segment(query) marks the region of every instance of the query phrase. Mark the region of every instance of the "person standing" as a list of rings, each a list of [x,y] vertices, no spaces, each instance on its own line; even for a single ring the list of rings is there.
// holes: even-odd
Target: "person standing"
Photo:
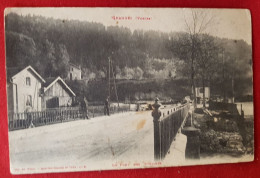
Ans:
[[[34,126],[33,122],[32,113],[31,114],[32,110],[32,107],[28,106],[30,107],[28,107],[25,109],[26,117],[26,128],[33,128]]]
[[[83,113],[83,119],[89,119],[88,112],[88,102],[86,98],[85,96],[81,104],[82,109]]]
[[[139,111],[140,109],[140,103],[138,98],[136,105],[136,111]]]
[[[108,115],[109,116],[110,115],[109,108],[109,95],[105,101],[104,106],[104,115]]]

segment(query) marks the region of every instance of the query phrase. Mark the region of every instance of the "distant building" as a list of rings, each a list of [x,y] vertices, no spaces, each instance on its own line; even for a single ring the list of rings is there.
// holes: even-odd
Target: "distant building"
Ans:
[[[46,82],[45,81],[31,66],[27,66],[27,67],[23,69],[13,68],[7,69],[7,88],[8,110],[11,112],[16,112],[14,113],[29,111],[41,111],[42,108],[41,103],[42,103],[41,92],[42,84]]]
[[[197,102],[200,102],[198,103],[202,102],[203,98],[203,87],[196,87],[195,89],[197,100]],[[205,87],[205,97],[206,101],[208,101],[210,97],[210,88],[209,87]]]
[[[80,66],[78,66],[74,64],[70,63],[69,66],[69,71],[67,77],[67,79],[72,80],[81,80],[82,78],[82,72]]]
[[[46,83],[44,83],[43,92],[42,107],[43,109],[54,108],[69,106],[71,106],[72,103],[76,95],[64,81],[64,80],[59,77],[55,78],[52,78],[46,79]]]

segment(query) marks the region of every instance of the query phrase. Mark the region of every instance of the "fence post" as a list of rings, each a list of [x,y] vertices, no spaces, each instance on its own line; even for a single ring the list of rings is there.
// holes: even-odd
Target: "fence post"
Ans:
[[[182,129],[182,133],[187,136],[187,140],[185,152],[185,158],[188,159],[200,159],[200,138],[199,140],[200,129],[196,129],[195,127],[186,127]]]
[[[159,99],[157,98],[156,97],[155,102],[153,105],[153,109],[152,113],[154,125],[154,159],[159,160],[161,159],[161,146],[160,141],[161,143],[160,134],[160,124],[161,110],[160,112],[159,107],[162,106],[158,103]]]

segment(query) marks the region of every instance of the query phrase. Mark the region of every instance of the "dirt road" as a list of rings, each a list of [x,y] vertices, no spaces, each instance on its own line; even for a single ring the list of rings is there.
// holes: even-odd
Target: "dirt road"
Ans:
[[[106,162],[126,162],[140,160],[153,161],[153,123],[151,113],[151,111],[144,111],[142,112],[134,112],[118,114],[96,118],[89,120],[81,120],[58,124],[51,125],[28,129],[9,132],[11,160],[12,167],[17,168],[35,168],[74,165],[86,165],[89,167],[94,167],[97,163],[101,168],[100,164],[106,164]]]

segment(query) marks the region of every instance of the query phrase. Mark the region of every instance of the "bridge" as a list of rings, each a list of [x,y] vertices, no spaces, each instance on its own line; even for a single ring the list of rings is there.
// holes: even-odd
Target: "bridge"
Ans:
[[[170,148],[171,144],[188,113],[188,105],[182,106],[167,106],[160,111],[161,115],[160,119],[156,118],[161,124],[159,128],[167,131],[159,133],[163,136],[159,139],[154,132],[155,126],[151,111],[128,112],[115,114],[111,116],[104,116],[93,118],[90,120],[76,120],[72,122],[67,122],[26,129],[18,130],[9,132],[10,152],[11,169],[13,173],[44,172],[58,172],[60,167],[62,171],[81,170],[119,169],[145,167],[157,167],[162,165],[162,161]],[[158,148],[158,139],[160,144]],[[169,130],[172,125],[173,129]]]

